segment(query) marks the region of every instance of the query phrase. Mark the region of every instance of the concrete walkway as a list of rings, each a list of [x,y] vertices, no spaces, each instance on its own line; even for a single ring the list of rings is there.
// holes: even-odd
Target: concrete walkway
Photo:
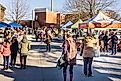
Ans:
[[[19,53],[17,59],[17,63],[18,65],[16,67],[5,71],[1,70],[0,71],[0,81],[63,81],[62,72],[62,70],[58,70],[56,67],[56,63],[58,58],[60,57],[61,53],[61,43],[57,41],[53,42],[52,43],[52,50],[49,54],[49,52],[46,52],[45,48],[46,48],[44,43],[41,44],[40,42],[35,42],[35,39],[33,39],[33,36],[28,36],[28,39],[31,40],[31,48],[32,48],[29,52],[29,54],[27,58],[27,69],[23,70],[19,69],[20,66],[19,65],[20,64],[19,59]],[[74,80],[72,81],[121,81],[121,53],[118,53],[118,54],[114,56],[108,55],[102,55],[104,56],[94,58],[93,67],[93,71],[94,77],[85,77],[83,74],[83,64],[82,57],[78,55],[77,56],[77,64],[74,68]],[[0,69],[2,69],[3,68],[2,63],[2,57],[0,57]],[[69,81],[69,76],[68,74],[67,81]]]

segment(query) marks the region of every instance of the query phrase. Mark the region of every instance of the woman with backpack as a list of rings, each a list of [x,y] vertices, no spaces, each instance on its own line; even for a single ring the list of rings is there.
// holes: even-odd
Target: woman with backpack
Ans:
[[[67,36],[62,46],[63,48],[63,52],[66,64],[63,68],[63,73],[64,81],[66,81],[67,73],[66,71],[69,64],[70,68],[69,70],[70,72],[70,81],[74,80],[73,79],[73,66],[76,65],[76,59],[77,49],[76,44],[73,38],[72,39],[72,34],[73,33],[69,32],[68,31]]]
[[[4,41],[1,47],[1,53],[3,56],[3,66],[4,66],[2,70],[7,70],[9,67],[9,57],[11,53],[10,48],[10,43],[7,39],[5,40]]]

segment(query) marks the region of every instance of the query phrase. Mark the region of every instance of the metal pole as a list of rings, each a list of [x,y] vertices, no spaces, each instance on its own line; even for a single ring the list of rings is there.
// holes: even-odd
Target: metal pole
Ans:
[[[32,12],[32,35],[34,31],[33,30],[33,9]]]
[[[32,11],[32,30],[33,28],[33,9]]]
[[[53,11],[53,0],[51,0],[51,11]]]

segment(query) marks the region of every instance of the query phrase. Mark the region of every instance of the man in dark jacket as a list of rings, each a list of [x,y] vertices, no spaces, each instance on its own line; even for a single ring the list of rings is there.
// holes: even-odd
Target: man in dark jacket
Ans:
[[[106,32],[102,39],[104,44],[104,49],[103,50],[104,52],[108,52],[108,41],[109,39]]]
[[[10,46],[11,52],[11,60],[10,65],[13,66],[15,65],[16,61],[17,53],[19,48],[18,47],[18,42],[16,37],[13,37],[11,47]]]
[[[117,48],[118,39],[117,35],[116,37],[117,33],[114,34],[114,32],[111,38],[112,46],[112,55],[115,55],[117,52]]]

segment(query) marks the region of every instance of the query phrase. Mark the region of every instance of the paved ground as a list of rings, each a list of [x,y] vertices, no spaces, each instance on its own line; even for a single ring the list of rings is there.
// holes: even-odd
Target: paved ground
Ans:
[[[62,74],[62,70],[58,70],[55,66],[58,58],[61,54],[61,43],[58,41],[52,42],[52,51],[50,53],[46,52],[45,48],[45,44],[43,42],[42,44],[39,42],[35,42],[35,39],[33,39],[33,36],[28,36],[29,40],[31,40],[31,48],[33,48],[29,51],[29,55],[27,59],[27,69],[23,70],[19,69],[20,66],[18,65],[15,68],[4,71],[0,70],[0,81],[63,81]],[[78,55],[77,56],[77,64],[74,68],[74,81],[121,81],[121,53],[118,53],[118,54],[114,56],[108,55],[102,55],[104,56],[94,58],[93,67],[93,71],[94,77],[89,77],[89,78],[84,76],[83,73],[83,64],[82,57]],[[2,55],[0,58],[0,69],[2,69],[3,68],[2,63]],[[19,53],[17,59],[17,64],[20,64],[19,61]],[[69,81],[69,75],[67,78],[67,81]]]

